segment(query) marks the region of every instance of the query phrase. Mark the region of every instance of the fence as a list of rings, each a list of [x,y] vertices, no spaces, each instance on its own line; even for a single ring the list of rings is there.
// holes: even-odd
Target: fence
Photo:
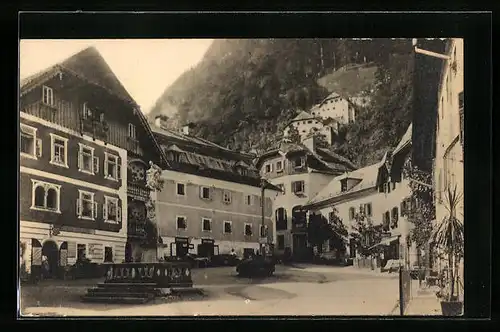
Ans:
[[[412,279],[410,274],[410,270],[403,268],[399,268],[399,297],[400,315],[404,315],[406,309],[410,301],[411,297],[411,281]]]

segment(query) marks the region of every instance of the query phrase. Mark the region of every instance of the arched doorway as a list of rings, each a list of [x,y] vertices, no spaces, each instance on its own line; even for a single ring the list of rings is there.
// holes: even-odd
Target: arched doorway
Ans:
[[[43,243],[42,250],[42,257],[45,256],[47,260],[47,269],[42,270],[45,272],[44,278],[54,278],[57,274],[59,264],[58,259],[59,261],[59,249],[56,243],[52,240],[48,240]]]

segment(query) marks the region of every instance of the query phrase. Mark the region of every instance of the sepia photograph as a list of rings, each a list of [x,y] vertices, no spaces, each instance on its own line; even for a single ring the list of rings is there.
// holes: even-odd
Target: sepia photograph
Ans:
[[[19,39],[19,274],[18,307],[20,317],[239,316],[462,316],[464,312],[464,86],[464,38],[328,38],[204,39]]]

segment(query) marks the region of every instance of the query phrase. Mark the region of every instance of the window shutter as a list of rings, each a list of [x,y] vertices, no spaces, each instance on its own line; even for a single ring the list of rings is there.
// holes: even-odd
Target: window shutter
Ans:
[[[81,149],[78,153],[78,167],[81,171],[82,167],[82,153]]]
[[[81,216],[82,203],[80,199],[77,199],[76,202],[76,212],[77,216]]]
[[[106,220],[108,219],[108,212],[107,205],[107,201],[105,201],[105,203],[103,205],[103,219]]]
[[[203,187],[198,188],[200,189],[199,192],[199,197],[202,198],[203,198]]]
[[[41,157],[42,155],[42,141],[39,137],[36,141],[36,155],[37,157]]]
[[[213,187],[209,189],[209,199],[213,199],[214,193],[214,189]]]
[[[121,206],[120,203],[119,205],[120,201],[117,201],[117,221],[121,221]]]
[[[121,163],[120,165],[121,160],[119,159],[118,158],[117,165],[117,180],[121,180],[122,178],[121,167]]]
[[[93,202],[93,218],[95,219],[97,218],[97,214],[98,204],[97,202]]]
[[[99,158],[95,156],[93,158],[93,169],[94,173],[98,173],[99,171]]]

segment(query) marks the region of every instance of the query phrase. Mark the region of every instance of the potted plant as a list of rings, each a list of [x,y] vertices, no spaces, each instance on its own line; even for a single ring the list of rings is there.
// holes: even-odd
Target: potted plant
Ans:
[[[463,302],[458,299],[458,271],[458,263],[463,256],[464,234],[464,225],[456,218],[456,210],[460,201],[460,197],[455,186],[454,189],[448,188],[445,194],[445,206],[449,213],[437,226],[433,234],[432,239],[438,249],[442,250],[448,261],[447,272],[444,276],[444,287],[439,291],[437,295],[441,300],[441,305],[443,316],[456,316],[461,315]]]

